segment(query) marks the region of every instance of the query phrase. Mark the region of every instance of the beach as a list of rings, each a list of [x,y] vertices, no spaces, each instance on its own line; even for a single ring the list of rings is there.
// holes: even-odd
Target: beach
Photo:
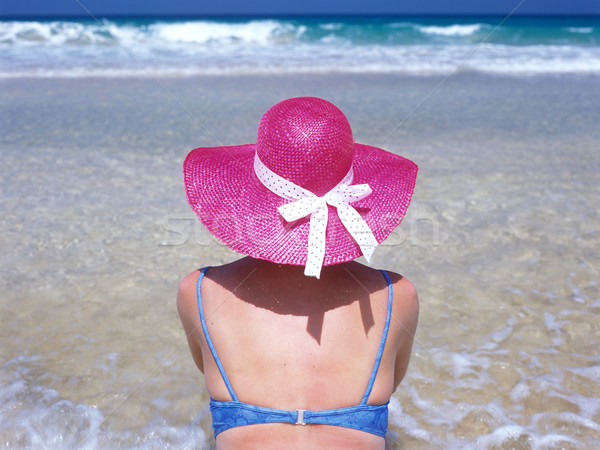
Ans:
[[[371,265],[399,272],[416,284],[421,303],[420,321],[408,374],[391,401],[389,439],[394,449],[459,448],[585,449],[600,446],[600,289],[599,152],[600,93],[597,75],[569,74],[516,76],[456,71],[448,76],[393,74],[303,74],[154,77],[9,78],[0,80],[1,121],[0,279],[0,443],[6,448],[214,448],[203,377],[193,364],[174,304],[178,281],[192,270],[238,258],[202,228],[186,203],[181,170],[182,161],[193,147],[254,143],[259,119],[270,106],[284,98],[306,95],[322,97],[336,104],[347,115],[357,142],[379,146],[415,161],[421,167],[412,204],[401,226],[376,251]]]

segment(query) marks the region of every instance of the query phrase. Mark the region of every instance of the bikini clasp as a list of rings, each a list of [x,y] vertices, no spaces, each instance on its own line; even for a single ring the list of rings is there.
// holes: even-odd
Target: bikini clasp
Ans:
[[[297,419],[295,424],[298,425],[306,425],[306,423],[304,421],[304,414],[305,410],[303,409],[298,409],[296,410],[297,414]]]

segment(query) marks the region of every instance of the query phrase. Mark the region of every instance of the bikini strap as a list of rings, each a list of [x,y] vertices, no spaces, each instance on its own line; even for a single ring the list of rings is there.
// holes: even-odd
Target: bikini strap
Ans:
[[[390,278],[387,272],[383,270],[381,270],[388,284],[388,303],[386,320],[381,341],[374,365],[366,391],[361,401],[361,404],[366,404],[371,393],[381,360],[386,342],[390,324],[393,301],[393,286]]]
[[[233,401],[239,401],[228,378],[221,362],[217,354],[208,330],[203,309],[201,293],[201,284],[208,267],[204,267],[201,271],[197,281],[196,292],[197,290],[197,299],[200,319],[205,338],[225,384]]]

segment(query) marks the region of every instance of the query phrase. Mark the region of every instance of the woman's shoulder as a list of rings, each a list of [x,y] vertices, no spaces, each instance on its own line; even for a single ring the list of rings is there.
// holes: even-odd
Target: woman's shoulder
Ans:
[[[402,316],[406,321],[411,322],[416,321],[418,317],[419,305],[419,300],[416,288],[411,281],[401,274],[387,270],[378,270],[362,265],[356,266],[364,277],[373,280],[373,283],[384,288],[388,288],[387,280],[381,282],[384,278],[380,273],[385,272],[391,282],[391,288],[393,295],[393,309],[396,311],[402,311]]]
[[[202,292],[212,291],[215,285],[214,280],[218,286],[220,280],[228,275],[224,272],[230,264],[225,264],[218,266],[210,266],[203,268],[197,269],[184,276],[179,283],[177,297],[177,305],[179,310],[197,310],[197,295],[198,281],[200,276],[204,272],[202,280]]]
[[[388,275],[393,287],[394,293],[397,293],[404,297],[413,298],[417,295],[415,286],[404,276],[398,273],[388,270],[384,270],[372,268],[363,264],[358,263],[354,261],[350,267],[352,271],[356,276],[366,280],[372,280],[379,284],[383,284],[382,279],[383,281],[382,273],[384,272]]]
[[[197,282],[201,272],[200,270],[195,270],[182,278],[179,283],[176,300],[178,311],[181,317],[188,315],[195,316],[197,311]]]
[[[392,282],[394,290],[394,294],[408,301],[414,302],[418,302],[418,296],[416,288],[411,281],[410,281],[404,276],[394,272],[387,272]]]
[[[200,270],[195,270],[182,278],[179,283],[178,290],[178,298],[180,294],[181,295],[186,297],[191,294],[195,295],[196,289],[197,280],[200,275]]]
[[[419,308],[419,300],[416,288],[411,281],[404,276],[394,272],[387,272],[392,282],[394,305],[398,307],[403,311],[403,315],[410,320],[417,320]]]

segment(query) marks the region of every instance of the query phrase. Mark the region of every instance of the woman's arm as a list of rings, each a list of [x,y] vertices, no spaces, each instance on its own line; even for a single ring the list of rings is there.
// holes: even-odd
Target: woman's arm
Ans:
[[[177,297],[177,308],[188,342],[193,358],[199,370],[203,372],[203,363],[201,347],[201,339],[202,331],[197,302],[196,285],[199,274],[197,270],[188,275],[180,281]]]
[[[399,335],[398,344],[398,349],[396,357],[394,379],[394,390],[396,389],[404,377],[408,367],[418,320],[419,308],[419,302],[417,292],[415,288],[411,282],[402,276],[399,280],[394,283],[394,303],[392,320],[398,324],[398,331]]]

